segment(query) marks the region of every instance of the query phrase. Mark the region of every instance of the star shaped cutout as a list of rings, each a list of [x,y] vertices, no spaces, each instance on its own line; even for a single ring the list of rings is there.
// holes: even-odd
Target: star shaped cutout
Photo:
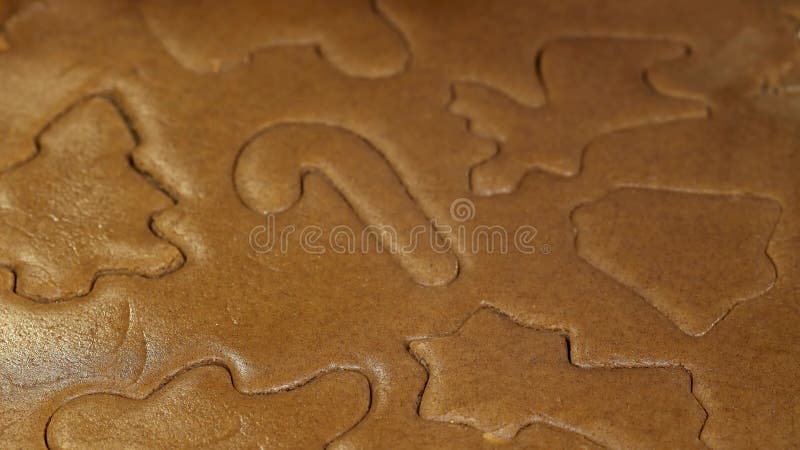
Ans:
[[[632,447],[703,447],[697,437],[705,414],[691,394],[688,377],[680,369],[662,368],[592,368],[575,366],[570,362],[568,340],[558,333],[522,327],[490,309],[480,309],[454,335],[412,341],[410,350],[426,366],[430,375],[420,406],[420,416],[432,420],[469,425],[501,438],[511,439],[529,423],[543,422],[580,433],[595,442],[615,448]],[[654,428],[653,423],[664,419],[679,426]]]

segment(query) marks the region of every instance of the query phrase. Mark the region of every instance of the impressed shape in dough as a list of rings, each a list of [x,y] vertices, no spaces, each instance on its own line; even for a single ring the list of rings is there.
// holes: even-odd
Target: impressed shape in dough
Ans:
[[[577,245],[579,254],[595,266],[634,289],[687,333],[698,335],[707,331],[737,303],[759,295],[771,287],[776,278],[776,269],[766,254],[766,246],[780,214],[780,205],[771,201],[753,197],[698,194],[642,189],[619,189],[600,200],[578,208],[573,215],[578,231]]]
[[[458,84],[452,110],[471,119],[472,127],[477,133],[499,139],[500,149],[498,155],[474,168],[471,175],[472,189],[480,194],[487,195],[508,192],[515,189],[526,170],[537,168],[563,176],[574,176],[580,171],[583,152],[590,142],[601,135],[629,128],[678,120],[706,117],[705,107],[700,103],[666,96],[659,93],[646,83],[645,70],[658,61],[679,58],[686,50],[679,45],[661,42],[612,39],[569,39],[552,43],[544,49],[541,58],[541,76],[547,95],[546,105],[538,108],[531,108],[484,86],[472,84]]]
[[[47,128],[39,139],[40,151],[33,159],[0,175],[0,263],[16,269],[18,294],[38,300],[53,301],[85,295],[89,292],[96,277],[103,272],[122,272],[150,276],[158,276],[178,267],[183,259],[178,249],[153,235],[148,226],[150,214],[171,204],[169,198],[151,185],[130,166],[129,153],[135,144],[131,134],[120,114],[109,101],[96,97],[76,105]]]
[[[655,368],[650,369],[582,368],[572,365],[568,359],[568,347],[564,337],[556,333],[522,327],[488,309],[483,309],[470,318],[455,335],[412,342],[411,351],[427,365],[430,376],[420,407],[420,414],[427,419],[468,424],[501,437],[512,438],[527,423],[542,421],[577,431],[595,441],[616,448],[702,448],[697,436],[704,419],[704,412],[691,394],[689,378],[679,369]],[[651,421],[654,416],[680,426],[654,430]]]
[[[369,386],[366,379],[357,373],[343,372],[327,374],[291,391],[264,395],[247,395],[239,393],[232,385],[229,373],[223,367],[207,366],[193,369],[171,381],[143,401],[105,394],[96,394],[78,398],[57,411],[47,429],[48,441],[51,449],[90,448],[100,449],[144,447],[174,448],[319,448],[353,426],[366,414],[369,404]]]
[[[375,13],[368,0],[351,0],[332,2],[325,0],[296,0],[292,2],[233,0],[224,1],[210,0],[192,2],[152,0],[141,3],[144,17],[153,32],[176,60],[191,70],[205,72],[232,69],[249,59],[250,53],[262,48],[281,45],[318,45],[322,54],[343,72],[357,76],[385,76],[402,71],[409,57],[408,52],[401,38],[384,19]]]

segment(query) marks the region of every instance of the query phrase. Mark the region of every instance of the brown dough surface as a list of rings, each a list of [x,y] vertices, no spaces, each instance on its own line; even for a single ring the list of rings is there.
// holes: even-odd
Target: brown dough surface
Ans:
[[[800,54],[797,36],[800,3],[790,0],[461,1],[451,0],[246,1],[0,0],[0,448],[629,448],[791,448],[800,442]]]

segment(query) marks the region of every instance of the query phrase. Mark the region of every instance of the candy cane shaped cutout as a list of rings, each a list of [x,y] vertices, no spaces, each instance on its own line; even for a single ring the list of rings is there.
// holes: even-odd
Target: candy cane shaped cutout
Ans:
[[[378,230],[383,248],[400,249],[392,252],[403,266],[418,283],[428,286],[446,285],[454,279],[458,271],[458,262],[454,254],[442,244],[441,238],[433,234],[432,225],[408,193],[398,176],[383,155],[363,138],[345,129],[321,124],[299,123],[287,123],[274,126],[262,132],[246,145],[238,159],[234,174],[237,191],[244,204],[260,214],[276,213],[286,210],[300,199],[302,175],[315,171],[322,172],[352,207],[359,218],[370,228]],[[391,227],[393,232],[386,232],[386,227]],[[425,233],[418,232],[424,226]]]

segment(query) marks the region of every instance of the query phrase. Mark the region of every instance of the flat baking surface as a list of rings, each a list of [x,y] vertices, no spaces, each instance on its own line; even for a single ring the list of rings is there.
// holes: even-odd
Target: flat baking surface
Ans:
[[[444,0],[246,1],[0,0],[0,366],[0,448],[598,448],[791,448],[800,440],[800,2],[755,0],[483,1]]]

